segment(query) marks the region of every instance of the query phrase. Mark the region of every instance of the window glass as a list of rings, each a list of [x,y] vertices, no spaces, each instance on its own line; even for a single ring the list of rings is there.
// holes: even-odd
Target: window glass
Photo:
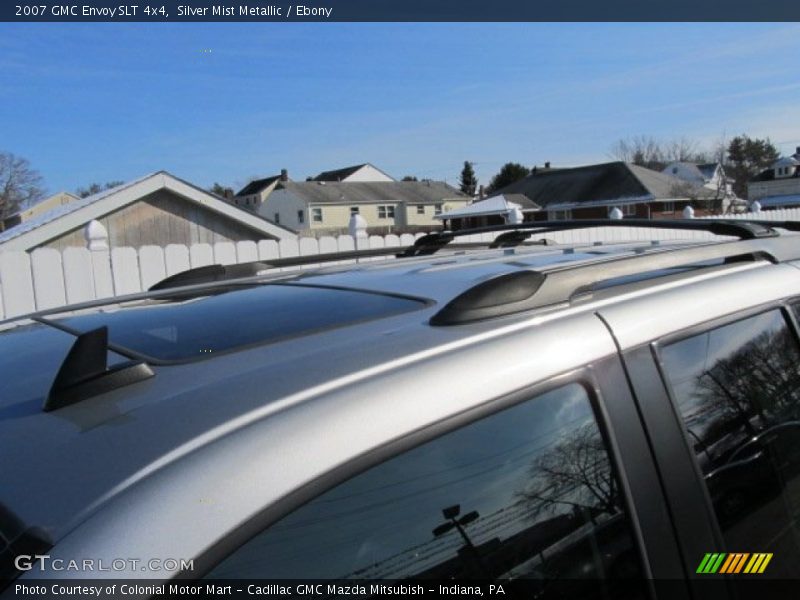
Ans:
[[[61,318],[56,315],[47,318],[83,332],[107,325],[110,342],[153,358],[164,360],[181,360],[211,357],[214,353],[258,343],[266,343],[376,318],[385,317],[425,307],[423,301],[380,294],[285,284],[265,284],[252,287],[220,288],[209,294],[153,300],[128,304],[112,312],[98,312]]]
[[[425,206],[423,205],[418,205],[417,204],[416,209],[417,214],[425,214]]]
[[[542,598],[558,597],[568,589],[583,598],[639,598],[639,588],[634,578],[641,576],[639,557],[630,533],[628,519],[615,476],[586,391],[579,384],[571,384],[505,410],[415,448],[338,485],[268,528],[229,556],[209,574],[209,578],[397,579],[409,578],[464,579],[530,578]],[[606,585],[599,586],[589,580],[610,579]]]
[[[312,211],[312,218],[314,222],[322,222],[323,218],[322,217],[322,209],[320,208],[313,208]]]
[[[800,353],[796,339],[779,309],[696,335],[663,348],[661,358],[679,408],[689,439],[702,473],[729,552],[774,553],[765,574],[777,577],[796,577],[800,551],[800,375]]]

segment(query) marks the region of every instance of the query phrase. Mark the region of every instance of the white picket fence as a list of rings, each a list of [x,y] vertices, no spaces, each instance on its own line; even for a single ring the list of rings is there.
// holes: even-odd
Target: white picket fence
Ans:
[[[143,291],[163,278],[188,269],[217,263],[224,264],[331,253],[359,249],[409,246],[420,236],[405,235],[372,236],[356,240],[349,235],[291,240],[208,244],[155,246],[97,251],[76,247],[63,250],[39,249],[31,253],[19,251],[0,251],[0,320],[32,312],[71,304]],[[716,237],[708,233],[638,228],[603,227],[588,229],[549,233],[544,236],[561,244],[585,244],[630,241],[693,239],[712,239]],[[786,209],[734,216],[730,218],[756,218],[768,220],[800,220],[800,209]],[[488,241],[498,234],[484,234],[459,239],[459,241]]]

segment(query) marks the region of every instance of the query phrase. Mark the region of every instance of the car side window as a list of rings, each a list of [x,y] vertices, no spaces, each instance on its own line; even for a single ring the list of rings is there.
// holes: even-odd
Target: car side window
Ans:
[[[796,338],[781,310],[773,310],[702,333],[665,346],[660,350],[661,360],[679,409],[690,444],[694,451],[729,551],[747,553],[774,553],[765,574],[777,577],[795,577],[800,559],[800,391],[800,351]]]
[[[230,555],[209,574],[208,578],[399,579],[409,578],[462,579],[532,578],[546,598],[563,592],[556,580],[561,579],[583,597],[614,598],[639,597],[639,579],[643,572],[618,481],[588,393],[582,385],[572,383],[513,406],[416,447],[337,485],[266,529]],[[605,586],[589,582],[598,579],[609,579]]]

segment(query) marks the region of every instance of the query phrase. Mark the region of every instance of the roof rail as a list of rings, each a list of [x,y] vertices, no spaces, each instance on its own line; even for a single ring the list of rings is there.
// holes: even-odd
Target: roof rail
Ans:
[[[394,255],[399,257],[398,251],[402,252],[408,249],[394,247],[378,248],[328,253],[262,260],[228,265],[214,264],[183,271],[159,281],[148,288],[150,292],[184,286],[251,277],[265,270],[286,267],[298,266],[364,258]],[[463,243],[454,246],[458,248],[472,248],[485,247],[486,243]]]
[[[663,250],[633,256],[615,257],[590,263],[558,267],[542,272],[530,270],[512,272],[485,281],[464,292],[449,302],[429,320],[431,325],[442,326],[461,324],[569,302],[575,295],[592,290],[594,286],[604,281],[665,269],[687,266],[715,260],[722,260],[727,263],[742,261],[767,260],[774,263],[800,258],[800,240],[788,236],[770,239],[750,239]]]
[[[533,222],[492,226],[465,230],[432,232],[417,239],[413,245],[403,248],[389,247],[262,260],[228,265],[215,264],[187,270],[168,277],[152,285],[147,291],[155,291],[184,286],[250,277],[266,269],[297,266],[363,258],[394,255],[398,258],[414,257],[431,255],[446,246],[461,248],[497,248],[517,246],[523,243],[533,234],[598,227],[638,227],[656,229],[670,229],[700,231],[743,239],[753,239],[778,236],[774,226],[800,232],[800,222],[775,222],[759,220],[707,219],[658,220],[636,219],[613,220],[607,219],[580,219],[560,221]],[[485,242],[453,243],[456,238],[477,234],[503,232],[492,241]],[[540,240],[532,243],[547,245],[554,242],[550,240]]]

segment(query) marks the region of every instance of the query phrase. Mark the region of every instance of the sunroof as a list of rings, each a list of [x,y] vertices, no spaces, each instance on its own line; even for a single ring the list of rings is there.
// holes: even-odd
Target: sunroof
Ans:
[[[156,361],[185,361],[212,357],[216,353],[262,344],[373,319],[381,318],[422,308],[427,302],[421,299],[356,290],[283,283],[268,284],[189,298],[155,299],[122,307],[112,312],[102,312],[66,317],[47,317],[47,321],[82,333],[103,326],[109,327],[109,344]]]

